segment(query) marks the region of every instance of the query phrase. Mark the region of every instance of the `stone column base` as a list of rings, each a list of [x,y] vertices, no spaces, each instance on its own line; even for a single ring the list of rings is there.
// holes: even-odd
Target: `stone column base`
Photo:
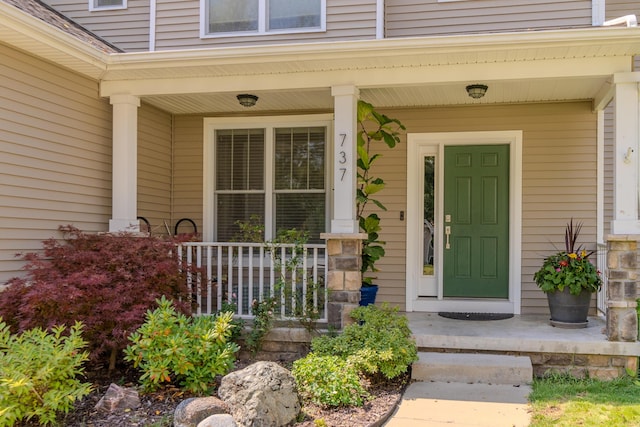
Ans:
[[[320,236],[327,241],[328,263],[328,278],[327,283],[329,291],[328,312],[328,325],[335,328],[340,329],[353,322],[349,312],[359,306],[362,277],[360,270],[362,241],[368,236],[362,233],[352,234],[338,234],[324,233]]]
[[[608,239],[608,253],[607,257],[608,275],[606,328],[607,338],[611,341],[636,341],[638,337],[638,328],[636,307],[637,289],[637,236],[611,235]]]

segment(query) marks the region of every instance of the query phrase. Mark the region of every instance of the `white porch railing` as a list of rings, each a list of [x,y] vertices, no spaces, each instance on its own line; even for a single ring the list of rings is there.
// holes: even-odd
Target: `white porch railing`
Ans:
[[[327,290],[326,286],[327,268],[327,259],[326,246],[321,244],[307,244],[302,247],[302,254],[296,254],[296,246],[292,244],[269,245],[257,243],[187,242],[178,245],[178,255],[187,267],[187,284],[189,292],[193,299],[194,313],[198,315],[212,314],[231,304],[236,306],[236,316],[243,318],[253,318],[251,308],[253,300],[262,301],[268,298],[274,298],[279,302],[276,317],[282,319],[294,319],[300,313],[309,309],[308,304],[314,304],[312,309],[317,310],[318,321],[322,322],[327,320]]]
[[[607,291],[608,281],[607,258],[607,243],[597,243],[597,260],[596,267],[601,271],[602,275],[602,286],[600,290],[597,294],[597,307],[599,314],[606,316],[607,312]]]

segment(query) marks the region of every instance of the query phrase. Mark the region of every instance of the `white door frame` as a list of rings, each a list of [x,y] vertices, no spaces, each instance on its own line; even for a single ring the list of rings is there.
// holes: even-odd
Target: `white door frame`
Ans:
[[[521,314],[521,282],[522,178],[522,149],[523,135],[522,131],[482,131],[476,132],[408,133],[407,138],[407,195],[406,310],[430,312],[446,311],[465,312],[495,312]],[[488,145],[491,144],[509,144],[510,150],[509,215],[509,299],[457,298],[444,298],[442,287],[442,260],[443,256],[442,239],[435,240],[437,295],[432,297],[418,297],[418,275],[423,266],[420,245],[424,244],[418,238],[423,232],[417,232],[423,225],[423,209],[420,193],[424,179],[420,174],[422,169],[421,164],[425,147],[436,147],[436,199],[435,218],[443,218],[444,184],[444,147],[448,145]],[[436,236],[443,236],[443,225],[437,220],[436,227]]]

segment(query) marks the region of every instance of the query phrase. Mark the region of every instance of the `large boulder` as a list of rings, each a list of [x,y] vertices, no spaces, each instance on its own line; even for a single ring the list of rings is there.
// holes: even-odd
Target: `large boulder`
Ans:
[[[222,400],[214,396],[208,397],[190,398],[183,401],[177,406],[174,412],[174,427],[194,427],[198,426],[200,422],[213,415],[220,414],[229,414],[228,407]]]
[[[236,423],[242,427],[277,427],[290,425],[295,421],[301,409],[301,405],[294,378],[288,370],[274,362],[262,361],[253,364],[243,369],[231,373],[223,377],[218,392],[219,397],[228,405]]]
[[[200,422],[197,427],[238,427],[234,420],[232,416],[228,414],[217,414],[209,417]]]

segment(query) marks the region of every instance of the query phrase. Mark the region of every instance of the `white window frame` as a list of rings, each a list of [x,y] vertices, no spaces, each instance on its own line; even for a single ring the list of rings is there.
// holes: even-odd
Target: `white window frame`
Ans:
[[[89,3],[89,11],[97,11],[118,10],[127,9],[127,4],[128,0],[122,0],[122,4],[120,5],[97,6],[97,0],[89,0],[88,5]]]
[[[321,5],[320,14],[320,27],[306,28],[299,28],[267,30],[267,0],[259,0],[258,31],[244,31],[221,33],[208,33],[208,13],[207,0],[200,0],[200,38],[217,38],[251,36],[259,36],[279,34],[326,32],[326,0],[320,0]]]
[[[305,127],[326,127],[325,197],[326,205],[325,229],[328,229],[333,211],[331,193],[331,180],[333,175],[331,167],[333,128],[333,114],[328,114],[314,115],[284,116],[257,117],[204,118],[203,168],[203,241],[215,241],[216,220],[215,203],[216,176],[215,171],[216,158],[215,135],[217,130],[232,129],[265,129],[265,157],[264,161],[265,185],[265,210],[264,214],[265,232],[265,240],[274,238],[274,220],[275,210],[274,201],[276,192],[273,183],[274,179],[274,138],[273,129],[278,128]]]

